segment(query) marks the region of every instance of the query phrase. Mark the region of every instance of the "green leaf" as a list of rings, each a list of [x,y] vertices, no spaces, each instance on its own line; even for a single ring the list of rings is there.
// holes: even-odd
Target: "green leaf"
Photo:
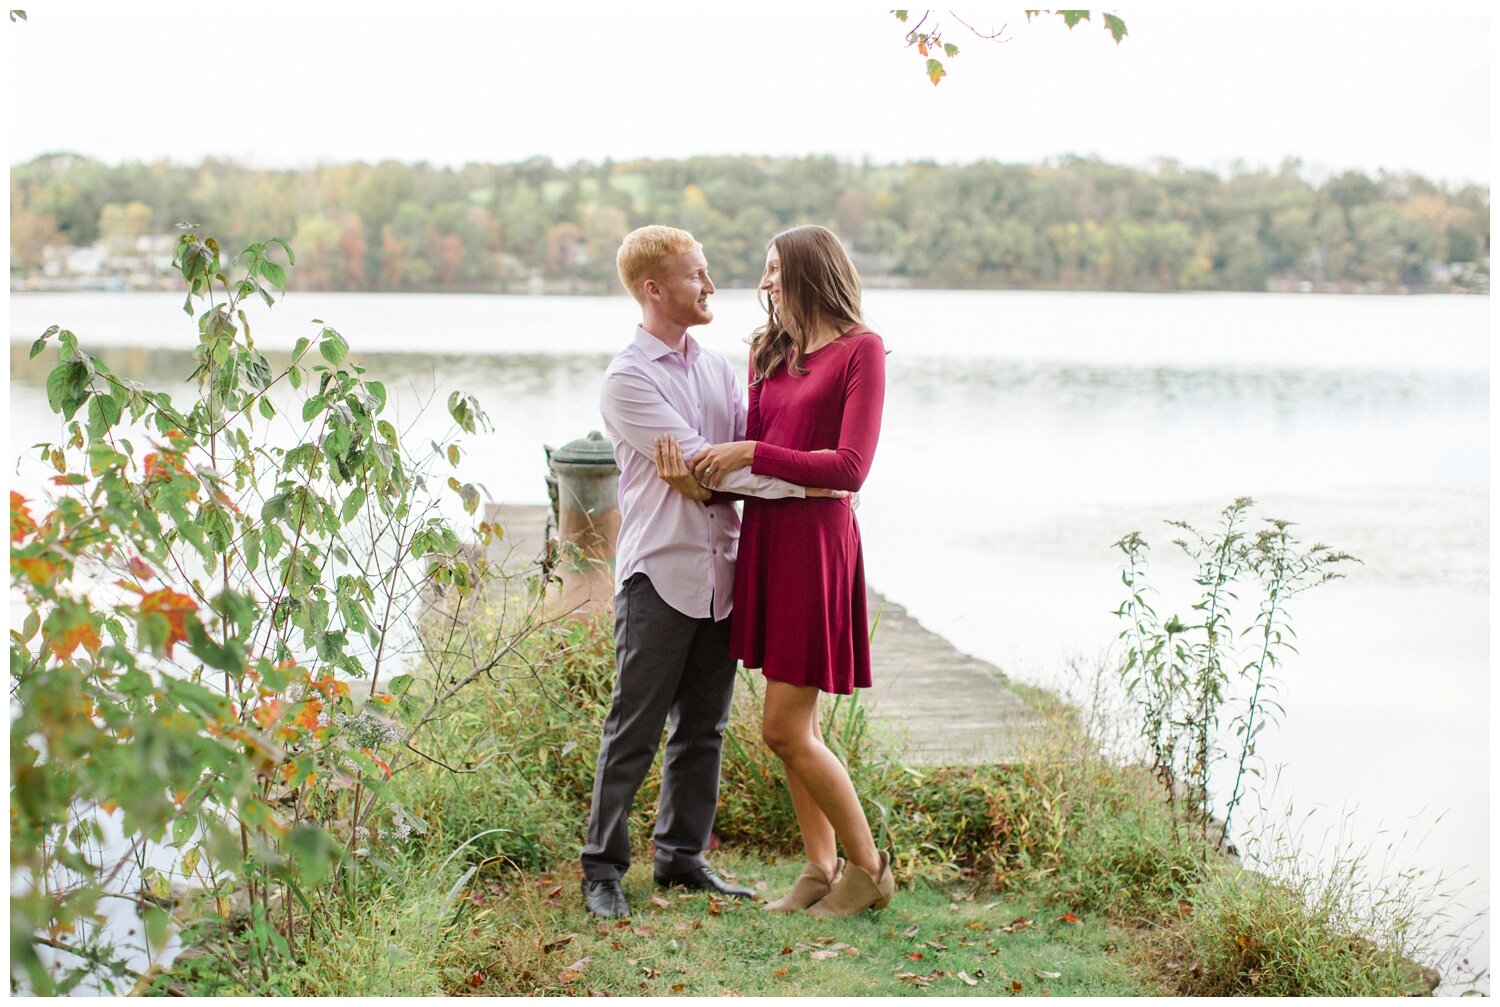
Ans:
[[[347,342],[333,329],[324,328],[319,347],[320,353],[330,364],[339,365],[345,358],[348,351]]]
[[[384,384],[378,381],[368,381],[365,386],[368,391],[375,399],[377,404],[373,412],[378,413],[383,410],[387,402],[387,390]]]
[[[1113,37],[1117,44],[1128,34],[1125,22],[1117,16],[1110,14],[1105,14],[1104,19],[1106,28]]]
[[[258,268],[261,275],[276,287],[278,291],[284,294],[286,289],[286,278],[284,269],[279,265],[269,260],[262,259],[258,264]]]
[[[328,402],[322,395],[315,395],[304,401],[302,412],[302,418],[304,422],[310,421],[328,407]]]
[[[285,519],[288,513],[289,491],[284,491],[274,495],[263,504],[262,511],[262,518],[266,523]]]
[[[326,879],[334,862],[340,857],[341,846],[323,829],[313,825],[299,825],[290,832],[284,841],[294,869],[308,887],[316,887]]]
[[[274,418],[276,414],[273,406],[268,396],[262,395],[259,399],[258,406],[258,410],[263,417],[269,420]]]
[[[957,46],[950,43],[944,43],[943,47],[946,55],[951,58],[957,55],[959,51]]]
[[[366,491],[360,487],[356,487],[345,500],[341,509],[341,519],[347,525],[363,506],[366,498]]]
[[[292,249],[284,240],[278,237],[273,237],[268,240],[267,244],[274,243],[280,245],[286,254],[288,259],[288,265],[295,265],[295,257]]]
[[[1081,22],[1090,18],[1090,11],[1086,10],[1060,10],[1058,12],[1063,18],[1067,27],[1071,29]]]
[[[897,9],[892,12],[898,20],[904,23],[908,17],[908,10],[902,9]]]
[[[166,944],[169,931],[169,915],[166,910],[154,904],[147,903],[143,910],[146,937],[152,956],[159,954]]]
[[[288,379],[293,389],[299,389],[302,383],[302,371],[300,367],[292,366],[288,372]]]

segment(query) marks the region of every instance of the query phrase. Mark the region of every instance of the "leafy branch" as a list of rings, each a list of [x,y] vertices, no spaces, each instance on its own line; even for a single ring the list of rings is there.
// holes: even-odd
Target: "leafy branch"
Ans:
[[[905,34],[905,41],[908,48],[914,47],[924,60],[924,73],[935,87],[948,73],[940,55],[950,60],[959,54],[959,47],[946,40],[944,29],[932,9],[922,10],[914,25]],[[1012,40],[1001,37],[1009,26],[1004,24],[992,31],[981,31],[950,9],[947,14],[971,35],[981,40],[1004,43]],[[1084,20],[1090,20],[1091,12],[1087,10],[1040,10],[1030,9],[1025,11],[1028,22],[1044,14],[1058,14],[1070,30]],[[1101,12],[1104,26],[1118,44],[1127,34],[1126,23],[1115,14]],[[896,9],[889,12],[904,25],[909,22],[913,12],[908,9]]]

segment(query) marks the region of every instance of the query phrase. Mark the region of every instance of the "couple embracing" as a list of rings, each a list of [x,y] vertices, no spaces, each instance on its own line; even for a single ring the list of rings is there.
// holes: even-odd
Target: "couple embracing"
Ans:
[[[631,912],[619,882],[632,860],[627,824],[634,799],[668,727],[654,837],[654,882],[747,898],[754,893],[721,878],[704,858],[717,804],[723,732],[728,722],[738,659],[766,677],[762,737],[783,763],[808,863],[790,891],[765,906],[767,910],[842,917],[888,904],[894,889],[888,852],[879,851],[846,769],[822,742],[818,709],[819,692],[843,694],[871,686],[863,556],[851,498],[867,477],[879,434],[884,394],[885,351],[881,338],[862,325],[859,275],[836,236],[820,226],[797,227],[771,239],[760,289],[769,299],[766,323],[752,336],[748,409],[726,359],[700,346],[687,330],[713,320],[707,299],[715,292],[701,246],[685,230],[651,225],[628,234],[617,255],[620,279],[642,308],[642,322],[605,374],[600,406],[621,474],[615,601],[616,684],[600,747],[582,863],[584,901],[596,916],[623,917]],[[743,527],[733,501],[745,499]]]

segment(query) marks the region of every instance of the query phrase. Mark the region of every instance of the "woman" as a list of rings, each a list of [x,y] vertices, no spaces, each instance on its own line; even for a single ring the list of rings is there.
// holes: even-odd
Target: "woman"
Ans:
[[[851,499],[746,499],[736,572],[730,653],[766,677],[763,738],[783,762],[808,862],[790,892],[765,908],[782,912],[806,909],[815,916],[845,916],[889,904],[894,887],[888,852],[879,851],[846,769],[821,740],[818,693],[848,694],[871,685],[865,589],[860,536]],[[884,393],[885,349],[879,337],[862,325],[859,276],[837,237],[825,228],[805,225],[772,238],[760,287],[769,297],[767,321],[752,337],[747,440],[712,446],[692,460],[692,472],[705,487],[715,488],[725,473],[741,467],[803,485],[858,492],[867,476],[878,439]],[[836,858],[841,843],[848,862]]]

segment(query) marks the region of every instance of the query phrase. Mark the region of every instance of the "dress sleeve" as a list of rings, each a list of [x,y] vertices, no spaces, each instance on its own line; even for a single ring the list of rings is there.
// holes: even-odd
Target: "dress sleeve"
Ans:
[[[842,418],[836,452],[830,453],[801,451],[757,441],[751,468],[755,474],[773,476],[806,486],[816,486],[853,492],[860,490],[869,472],[879,437],[885,388],[885,355],[883,342],[873,335],[859,340],[853,347],[845,379]],[[759,430],[756,390],[752,388],[747,438],[754,439]]]
[[[715,492],[707,502],[711,504],[752,496],[768,499],[785,498],[805,498],[805,487],[786,480],[755,474],[748,468],[741,468],[726,474],[720,484],[720,490]],[[748,424],[746,408],[740,390],[731,373],[729,377],[729,394],[732,405],[732,440],[745,440]],[[750,393],[752,403],[758,402],[758,388],[752,387]]]

